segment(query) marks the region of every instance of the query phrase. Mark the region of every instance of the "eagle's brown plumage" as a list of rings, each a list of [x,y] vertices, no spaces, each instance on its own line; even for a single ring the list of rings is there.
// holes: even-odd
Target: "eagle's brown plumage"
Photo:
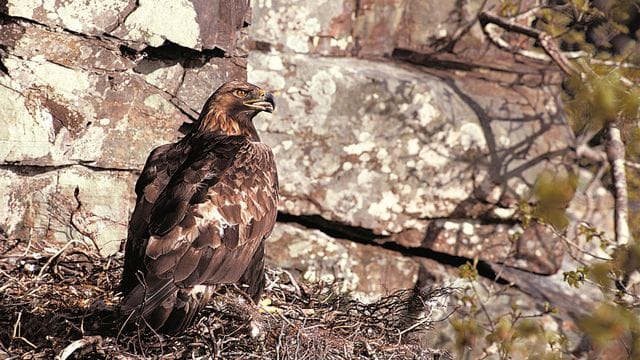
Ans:
[[[137,202],[130,221],[121,286],[124,297],[121,306],[121,312],[130,319],[140,317],[152,328],[167,333],[176,333],[185,328],[212,295],[216,284],[239,283],[246,286],[246,292],[255,300],[259,299],[263,288],[264,276],[264,240],[270,234],[276,219],[278,195],[276,169],[273,155],[269,147],[261,143],[251,119],[260,111],[273,111],[273,97],[252,84],[235,81],[223,84],[205,103],[197,127],[178,142],[161,146],[152,151],[136,184]]]

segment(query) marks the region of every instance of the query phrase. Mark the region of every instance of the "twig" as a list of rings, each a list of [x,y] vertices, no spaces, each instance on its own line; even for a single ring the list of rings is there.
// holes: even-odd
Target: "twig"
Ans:
[[[612,168],[612,173],[615,192],[615,200],[614,217],[616,242],[619,246],[628,244],[630,237],[630,232],[628,222],[628,199],[627,184],[625,170],[625,147],[622,141],[621,133],[616,123],[612,120],[608,125],[608,139],[606,147],[607,156]]]
[[[74,341],[64,348],[56,358],[56,360],[65,360],[71,356],[75,352],[83,348],[94,345],[99,344],[103,341],[101,336],[88,336],[81,339]]]
[[[471,30],[478,20],[479,15],[485,8],[488,0],[483,0],[479,6],[477,11],[475,15],[470,17],[470,21],[466,24],[457,28],[448,41],[442,46],[436,46],[435,53],[449,48],[456,44],[459,40]]]
[[[529,58],[542,61],[547,61],[551,60],[567,75],[582,75],[582,72],[577,69],[568,59],[586,57],[589,55],[583,52],[562,52],[551,35],[543,31],[518,23],[516,18],[504,18],[486,11],[480,14],[479,18],[483,31],[494,45]],[[536,39],[545,52],[547,56],[528,50],[512,46],[506,41],[500,37],[494,29],[495,26]],[[635,86],[635,83],[626,77],[621,76],[620,79],[623,84],[628,87]],[[605,62],[598,60],[590,60],[591,62],[610,66],[616,66],[620,63],[614,62]],[[633,64],[625,67],[633,68]]]
[[[625,161],[625,165],[631,168],[638,170],[640,170],[640,163],[634,162],[627,160]]]
[[[71,212],[69,221],[72,226],[77,231],[82,235],[90,239],[98,252],[100,254],[100,248],[97,243],[95,239],[95,235],[84,230],[75,222],[75,215],[81,210],[82,204],[79,198],[79,187],[74,188],[74,197],[77,203],[76,208]]]
[[[288,277],[295,290],[296,295],[301,296],[302,296],[301,290],[300,287],[295,279],[292,274],[288,271],[284,269],[282,269],[282,272],[285,273]]]
[[[576,155],[581,158],[583,158],[599,163],[603,163],[607,161],[607,156],[605,152],[597,150],[591,147],[584,143],[581,144],[576,147]]]
[[[584,255],[586,255],[598,260],[606,261],[610,261],[613,259],[610,257],[605,257],[594,254],[586,250],[578,244],[571,240],[565,235],[561,233],[557,230],[551,225],[543,222],[537,222],[542,225],[546,228],[554,233],[558,237],[562,240],[564,244],[568,245],[574,248]],[[572,256],[573,259],[583,264],[585,263]],[[572,252],[569,252],[570,257]]]
[[[50,257],[46,263],[43,266],[39,272],[37,278],[41,278],[45,271],[51,264],[54,260],[61,256],[71,244],[77,243],[82,244],[82,243],[76,240],[70,240],[56,253]]]
[[[483,301],[479,301],[481,308],[487,319],[489,323],[491,330],[491,331],[495,331],[495,326],[493,321],[488,311],[485,306],[485,305]],[[473,282],[470,283],[471,287],[473,291],[478,298],[480,298],[479,292],[477,290]]]
[[[500,280],[502,276],[502,272],[503,273],[506,266],[506,262],[504,263],[502,263],[499,269],[494,278],[493,283],[496,284],[497,284],[498,280]],[[506,256],[511,256],[511,253],[514,247],[515,243],[515,241],[510,241],[510,245],[508,250],[506,254],[508,255]]]
[[[616,231],[616,243],[623,246],[629,242],[630,234],[628,223],[628,197],[625,170],[625,159],[624,144],[618,127],[615,121],[610,121],[608,125],[608,140],[606,146],[607,159],[611,165],[615,191],[614,197],[615,203],[614,219]],[[566,75],[580,75],[582,78],[585,74],[577,69],[560,50],[549,34],[537,29],[517,23],[514,18],[504,18],[488,12],[480,13],[479,19],[488,38],[499,47],[513,49],[508,43],[491,32],[486,30],[488,24],[494,24],[504,29],[536,39],[547,54]],[[630,80],[621,76],[621,82],[625,85],[630,87],[636,85]]]
[[[403,336],[402,335],[411,331],[414,329],[419,327],[423,325],[428,322],[432,322],[432,319],[431,319],[427,317],[424,318],[405,329],[399,332],[399,336]]]
[[[372,359],[377,360],[378,360],[378,358],[375,354],[375,352],[369,343],[365,341],[364,344],[367,351],[367,353]]]
[[[491,30],[487,31],[487,24],[494,24],[504,29],[517,33],[525,35],[532,38],[537,39],[545,52],[560,68],[566,74],[579,74],[579,72],[560,50],[554,41],[552,36],[540,30],[524,25],[517,23],[514,19],[501,17],[486,11],[479,14],[479,19],[488,38],[499,47],[508,49],[512,51],[522,50],[520,49],[515,49],[502,39],[498,37]],[[533,57],[529,53],[527,57]]]
[[[21,321],[22,311],[19,311],[17,319],[15,323],[14,322],[12,338],[14,339],[18,339],[23,341],[27,344],[35,349],[39,348],[27,339],[21,336]]]

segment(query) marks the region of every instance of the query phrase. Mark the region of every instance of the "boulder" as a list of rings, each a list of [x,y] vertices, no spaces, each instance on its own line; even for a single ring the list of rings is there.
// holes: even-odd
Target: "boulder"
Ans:
[[[453,255],[506,263],[541,273],[554,273],[558,269],[563,249],[552,232],[520,237],[521,242],[514,246],[511,235],[518,231],[513,219],[518,203],[529,196],[531,187],[541,170],[561,168],[570,152],[571,132],[559,113],[554,94],[550,88],[533,89],[524,84],[505,85],[475,78],[444,78],[428,74],[416,66],[353,58],[327,58],[299,54],[255,51],[249,56],[249,80],[278,92],[278,111],[267,121],[256,121],[265,141],[272,146],[278,160],[281,181],[282,211],[296,215],[319,215],[334,222],[367,229],[407,247],[424,247]]]
[[[338,1],[324,0],[312,2],[303,0],[284,1],[280,0],[257,0],[252,2],[253,10],[253,20],[251,36],[257,47],[263,50],[271,48],[280,52],[329,56],[352,56],[381,58],[392,55],[396,49],[410,50],[425,53],[437,53],[449,47],[466,34],[465,42],[469,41],[476,45],[482,45],[484,36],[478,26],[474,26],[477,15],[484,3],[487,7],[497,4],[493,1],[470,0],[461,3],[414,0],[382,0]]]
[[[78,34],[101,36],[105,34],[124,40],[140,49],[146,46],[158,47],[169,42],[188,48],[199,50],[218,48],[230,53],[235,52],[236,42],[240,37],[240,30],[248,23],[249,1],[221,2],[212,3],[202,0],[182,0],[178,1],[164,0],[104,0],[88,2],[73,1],[63,2],[53,1],[9,0],[4,11],[7,15],[31,20],[52,28],[61,28]]]
[[[281,0],[260,0],[252,2],[253,20],[251,31],[251,39],[260,45],[277,49],[284,52],[299,53],[315,53],[329,55],[344,55],[351,52],[354,45],[352,33],[355,8],[356,4],[352,1],[342,0],[325,0],[315,1],[295,0],[291,1]]]
[[[46,239],[48,246],[54,247],[71,242],[89,247],[105,256],[119,251],[122,241],[126,238],[128,218],[135,198],[131,186],[137,177],[133,172],[113,170],[96,171],[85,166],[75,165],[60,167],[26,167],[18,165],[4,166],[0,174],[0,194],[4,203],[0,210],[0,218],[3,233],[11,237],[36,242]]]

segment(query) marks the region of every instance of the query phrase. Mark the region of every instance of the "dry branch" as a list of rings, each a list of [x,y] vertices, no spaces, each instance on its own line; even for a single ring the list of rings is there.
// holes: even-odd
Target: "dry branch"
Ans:
[[[615,190],[614,198],[615,202],[614,216],[616,243],[619,245],[625,245],[629,243],[630,237],[630,232],[628,222],[628,200],[627,185],[625,169],[625,148],[620,131],[615,122],[608,123],[608,139],[606,147],[607,157],[612,169],[612,173]]]
[[[490,25],[494,25],[506,30],[525,35],[536,40],[545,52],[562,71],[568,76],[578,75],[583,79],[585,74],[575,67],[567,57],[559,48],[552,36],[538,29],[518,23],[516,18],[504,18],[488,12],[482,12],[479,17],[483,30],[489,39],[497,46],[511,50],[519,53],[521,49],[514,49],[505,41],[492,31]],[[630,236],[628,221],[628,199],[627,184],[625,172],[625,157],[624,144],[615,120],[607,124],[609,138],[606,145],[607,158],[612,170],[615,191],[614,196],[615,203],[614,216],[616,240],[617,245],[624,245],[629,242]],[[630,80],[621,76],[622,83],[630,87],[636,85]]]
[[[98,345],[102,342],[102,338],[99,336],[88,336],[74,341],[66,347],[64,349],[56,358],[56,360],[65,360],[71,357],[75,353],[89,347]]]
[[[487,32],[487,25],[492,24],[496,25],[506,30],[525,35],[539,41],[540,45],[548,56],[556,63],[565,74],[578,74],[579,72],[558,47],[552,36],[543,31],[519,23],[514,19],[501,17],[489,12],[484,12],[480,14],[479,19],[487,36],[493,43],[502,48],[507,47],[513,50],[505,41],[497,38],[494,32],[490,31]]]

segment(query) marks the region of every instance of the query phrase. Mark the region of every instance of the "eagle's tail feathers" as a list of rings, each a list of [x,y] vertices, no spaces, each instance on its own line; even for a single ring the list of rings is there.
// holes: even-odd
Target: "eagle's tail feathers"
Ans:
[[[158,331],[169,334],[178,333],[191,324],[197,312],[203,308],[212,296],[214,288],[211,286],[199,285],[191,288],[179,289],[172,281],[168,281],[157,288],[145,293],[142,285],[138,285],[131,293],[126,296],[121,307],[121,312],[129,319],[136,319],[143,318],[144,324]]]
[[[210,299],[213,293],[213,287],[204,285],[200,285],[189,289],[182,289],[177,292],[176,301],[169,316],[161,327],[161,332],[172,334],[179,333],[192,323],[196,315],[206,304]]]

